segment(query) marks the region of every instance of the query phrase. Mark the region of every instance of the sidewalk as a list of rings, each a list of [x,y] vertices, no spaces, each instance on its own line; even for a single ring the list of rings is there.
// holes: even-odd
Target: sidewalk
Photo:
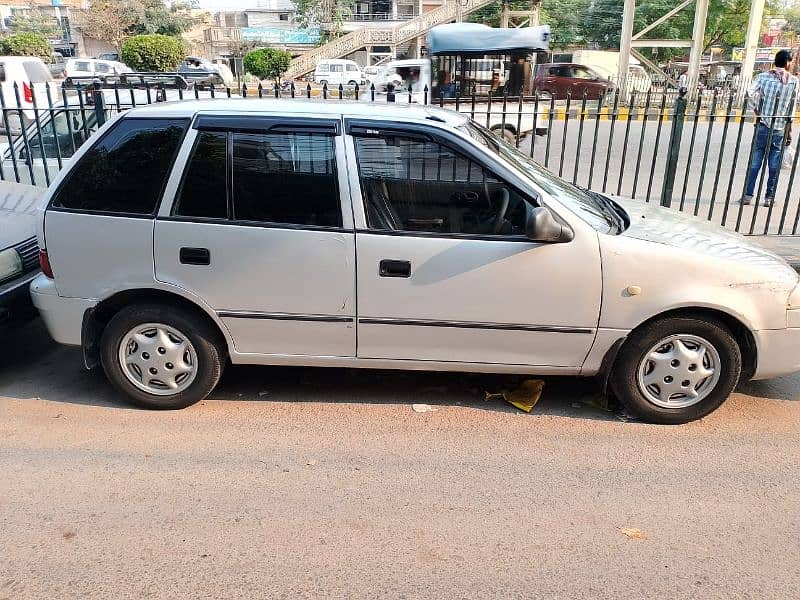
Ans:
[[[782,257],[800,273],[800,236],[751,236],[748,238]]]

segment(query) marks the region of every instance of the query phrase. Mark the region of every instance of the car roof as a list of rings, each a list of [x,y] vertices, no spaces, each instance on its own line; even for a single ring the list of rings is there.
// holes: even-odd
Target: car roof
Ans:
[[[421,66],[428,62],[427,59],[407,59],[393,60],[388,62],[387,66],[393,67],[414,66]]]
[[[322,59],[324,60],[320,60],[318,64],[329,63],[352,63],[357,64],[356,61],[351,60],[347,59]]]
[[[172,118],[179,117],[193,117],[198,114],[238,114],[253,115],[280,112],[288,116],[295,115],[327,117],[335,117],[396,119],[401,122],[412,120],[434,120],[453,126],[461,125],[467,120],[466,116],[457,112],[430,106],[346,100],[330,100],[275,98],[228,98],[224,99],[187,100],[154,104],[131,109],[125,113],[126,117]]]
[[[40,57],[26,56],[0,56],[0,61],[8,63],[13,63],[28,62],[32,61],[37,62],[43,62]]]

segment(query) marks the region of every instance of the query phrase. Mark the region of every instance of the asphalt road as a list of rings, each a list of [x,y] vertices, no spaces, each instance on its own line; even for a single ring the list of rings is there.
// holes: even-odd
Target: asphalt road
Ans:
[[[54,345],[38,322],[2,339],[0,359],[0,598],[142,597],[341,597],[798,598],[800,589],[800,376],[744,385],[716,414],[688,426],[668,427],[626,422],[587,403],[598,395],[592,384],[574,379],[547,379],[543,398],[529,416],[499,401],[484,401],[482,392],[514,384],[510,377],[249,367],[229,368],[219,389],[206,401],[182,412],[148,412],[123,406],[101,374],[81,371],[79,351]],[[417,414],[411,403],[429,403],[436,411]]]
[[[782,169],[779,176],[775,206],[772,210],[750,206],[740,210],[738,202],[743,193],[753,133],[753,124],[730,122],[726,134],[723,121],[698,123],[688,120],[684,127],[672,193],[673,207],[698,215],[730,228],[745,233],[763,234],[790,233],[800,220],[800,193],[788,193],[791,169]],[[672,121],[663,121],[660,133],[657,120],[623,122],[585,120],[582,131],[579,120],[570,119],[565,125],[564,121],[553,120],[548,137],[531,137],[521,140],[520,149],[530,156],[532,142],[534,158],[554,173],[578,184],[595,190],[659,203],[663,190]],[[735,146],[741,129],[738,152]],[[766,193],[766,185],[764,181],[761,197]]]

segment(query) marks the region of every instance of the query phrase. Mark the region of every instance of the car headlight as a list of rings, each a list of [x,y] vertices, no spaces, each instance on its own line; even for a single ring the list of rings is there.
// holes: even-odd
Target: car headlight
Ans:
[[[0,283],[15,276],[22,273],[23,267],[22,259],[15,249],[11,248],[0,252]]]

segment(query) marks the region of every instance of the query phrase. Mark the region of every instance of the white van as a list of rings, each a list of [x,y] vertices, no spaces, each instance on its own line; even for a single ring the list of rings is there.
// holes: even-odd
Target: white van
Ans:
[[[96,59],[82,58],[67,60],[64,72],[64,77],[88,77],[112,75],[117,75],[133,71],[128,66],[120,62]]]
[[[0,89],[2,93],[5,108],[21,108],[20,114],[8,111],[9,126],[12,131],[18,131],[20,127],[20,118],[25,125],[35,118],[33,107],[35,99],[37,107],[48,107],[46,86],[52,83],[53,78],[48,68],[40,58],[24,56],[0,56]],[[52,97],[57,98],[59,94],[57,87],[51,90]],[[15,92],[14,83],[17,87]]]
[[[328,86],[349,85],[366,85],[366,80],[359,65],[354,61],[342,59],[330,59],[321,61],[317,66],[314,72],[314,82],[320,84],[327,84]]]

